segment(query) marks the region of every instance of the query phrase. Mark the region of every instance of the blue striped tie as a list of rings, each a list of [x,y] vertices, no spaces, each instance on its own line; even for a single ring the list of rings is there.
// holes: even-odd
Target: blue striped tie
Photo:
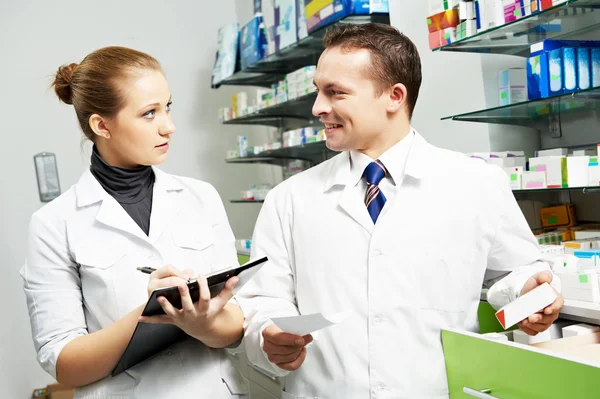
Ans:
[[[368,211],[374,223],[375,223],[386,201],[384,194],[380,190],[378,185],[387,174],[387,170],[381,161],[377,160],[368,165],[364,171],[364,175],[367,182],[367,191],[365,199],[365,203]]]

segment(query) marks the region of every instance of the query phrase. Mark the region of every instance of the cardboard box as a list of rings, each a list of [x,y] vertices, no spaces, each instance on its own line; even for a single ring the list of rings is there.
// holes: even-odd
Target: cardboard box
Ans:
[[[447,28],[457,27],[460,23],[459,14],[458,10],[454,9],[441,12],[433,15],[427,18],[426,22],[428,27],[429,32],[431,33],[443,30]]]
[[[548,207],[541,209],[540,215],[542,222],[542,226],[546,228],[549,227],[571,227],[576,225],[577,223],[575,212],[575,209],[573,205],[562,205],[558,206]]]
[[[522,189],[523,168],[521,167],[504,167],[503,169],[509,176],[511,189],[514,190],[518,190]]]
[[[564,248],[566,254],[574,255],[575,252],[578,251],[590,250],[598,247],[598,239],[582,239],[578,240],[567,241],[563,243]]]
[[[274,27],[275,53],[290,45],[296,43],[298,32],[297,27],[296,4],[296,0],[275,0],[274,17]]]
[[[554,323],[545,331],[534,336],[527,335],[526,333],[520,330],[513,330],[513,338],[514,342],[515,342],[527,345],[532,345],[534,344],[563,338],[563,329],[573,324],[574,322],[565,320],[561,320]]]
[[[527,71],[524,69],[507,69],[499,72],[499,105],[502,106],[527,101]]]
[[[595,361],[600,361],[600,332],[595,333],[569,337],[535,344],[531,346],[567,355],[577,356],[583,358]]]
[[[535,151],[535,157],[539,157],[562,156],[567,156],[570,149],[566,148],[552,148],[554,149],[540,150]]]
[[[600,326],[595,325],[591,325],[583,323],[579,323],[581,324],[576,324],[564,327],[562,331],[563,333],[563,338],[567,338],[571,337],[576,336],[586,335],[595,333],[600,332]]]
[[[600,87],[600,48],[595,48],[590,50],[591,66],[591,71],[592,87]],[[600,156],[600,151],[599,154]]]
[[[523,189],[540,189],[547,188],[546,171],[535,172],[537,171],[524,171],[522,177],[522,185]]]
[[[527,87],[528,99],[531,100],[549,97],[550,93],[549,82],[550,80],[549,73],[548,54],[541,54],[528,58],[527,63]]]
[[[496,313],[496,317],[504,329],[509,328],[528,317],[538,312],[553,303],[557,296],[556,292],[548,283],[544,283],[513,301],[502,308]],[[596,278],[596,284],[598,283]]]
[[[540,157],[529,158],[529,170],[533,172],[546,172],[546,180],[547,188],[568,188],[567,158],[563,156],[544,156]]]
[[[586,187],[589,183],[589,162],[590,156],[573,156],[567,158],[568,187]]]
[[[555,271],[556,275],[560,278],[561,284],[561,294],[566,299],[571,299],[575,300],[595,303],[596,302],[600,302],[600,293],[598,277],[597,271],[587,270],[581,271],[565,270],[560,271]]]
[[[457,40],[457,35],[456,28],[449,28],[431,33],[429,33],[429,43],[430,49],[435,49],[454,42]]]

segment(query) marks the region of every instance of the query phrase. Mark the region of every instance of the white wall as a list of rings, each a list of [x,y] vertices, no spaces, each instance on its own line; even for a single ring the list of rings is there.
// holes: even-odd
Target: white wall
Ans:
[[[421,56],[423,81],[412,121],[413,126],[431,143],[438,146],[462,152],[485,151],[490,149],[488,129],[487,124],[470,123],[439,120],[443,117],[485,108],[485,96],[483,88],[482,57],[476,54],[443,52],[433,52],[429,49],[426,19],[429,13],[427,1],[399,0],[390,0],[390,8],[391,24],[409,37],[416,45]]]
[[[3,398],[28,398],[33,388],[45,385],[51,380],[36,363],[19,271],[25,257],[27,226],[31,214],[40,207],[32,156],[42,150],[57,153],[60,180],[63,191],[75,183],[88,164],[89,149],[83,152],[80,147],[80,133],[72,107],[60,104],[49,87],[53,75],[60,64],[80,61],[90,51],[108,45],[124,45],[148,52],[160,61],[166,71],[174,101],[173,118],[178,130],[167,162],[163,167],[165,171],[202,179],[213,183],[225,200],[239,196],[239,190],[250,182],[259,180],[260,167],[242,167],[224,164],[226,149],[235,148],[235,135],[245,133],[244,128],[229,127],[225,129],[217,123],[216,110],[229,102],[233,88],[210,90],[210,75],[214,57],[218,27],[235,19],[234,0],[221,0],[217,3],[191,0],[165,1],[161,0],[131,1],[108,0],[83,2],[75,0],[63,0],[56,2],[22,0],[4,3],[0,15],[0,51],[2,58],[0,69],[0,114],[2,118],[3,143],[0,147],[1,188],[0,209],[2,228],[0,243],[0,265],[3,287],[0,291],[0,301],[8,312],[3,314],[0,331],[0,383]],[[225,202],[236,236],[250,236],[258,207],[231,206]]]

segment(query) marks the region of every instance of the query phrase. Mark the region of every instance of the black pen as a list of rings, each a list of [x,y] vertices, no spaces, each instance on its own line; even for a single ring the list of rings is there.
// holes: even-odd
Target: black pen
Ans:
[[[136,269],[144,273],[149,274],[150,274],[157,270],[151,267],[139,267]]]

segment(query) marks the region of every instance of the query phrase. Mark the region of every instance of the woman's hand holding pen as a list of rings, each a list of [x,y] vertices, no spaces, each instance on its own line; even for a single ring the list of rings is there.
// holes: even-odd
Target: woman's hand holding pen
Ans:
[[[153,291],[157,289],[178,286],[181,284],[186,284],[188,280],[194,278],[195,274],[193,271],[188,269],[184,270],[177,270],[173,265],[168,265],[156,270],[148,268],[137,268],[145,273],[151,273],[148,285],[148,296],[150,297]]]
[[[177,326],[189,335],[201,341],[205,338],[213,335],[213,322],[233,295],[233,289],[239,280],[237,277],[230,278],[221,292],[212,299],[206,278],[199,276],[190,275],[190,271],[179,271],[170,265],[152,272],[148,288],[149,293],[158,288],[178,286],[181,297],[182,309],[176,309],[165,297],[159,297],[158,300],[166,315],[147,317],[141,316],[139,321],[147,323],[166,324],[173,324]],[[199,299],[195,304],[191,298],[187,283],[189,278],[196,278],[199,285]]]

